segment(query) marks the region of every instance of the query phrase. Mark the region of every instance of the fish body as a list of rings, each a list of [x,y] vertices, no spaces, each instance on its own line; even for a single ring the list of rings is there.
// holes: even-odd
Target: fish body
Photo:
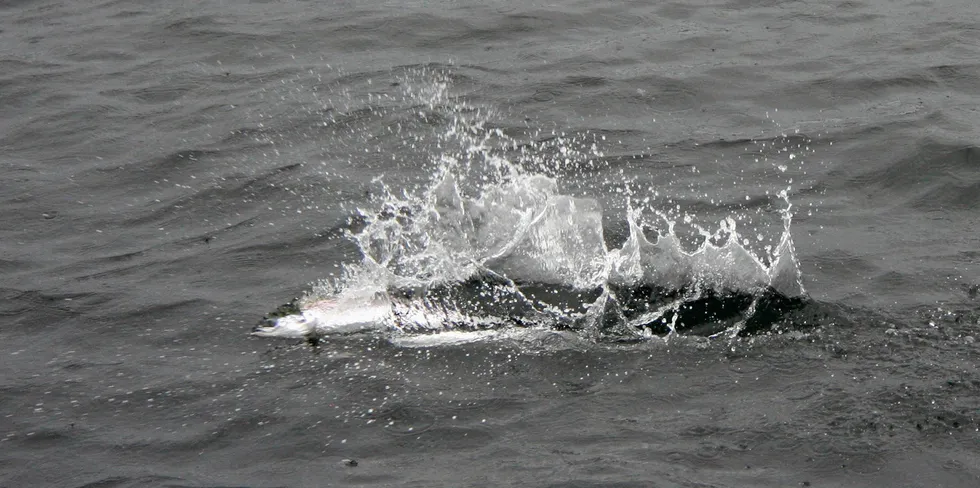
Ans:
[[[618,339],[677,333],[708,336],[728,331],[744,335],[766,330],[809,302],[805,297],[788,297],[770,288],[749,292],[691,288],[673,290],[650,286],[631,287],[611,286],[582,290],[537,284],[522,285],[485,277],[460,283],[415,288],[390,289],[357,295],[349,293],[321,299],[308,299],[286,305],[266,317],[253,332],[254,336],[308,339],[380,329],[412,334],[499,329],[510,327],[534,327],[595,332],[595,336]]]

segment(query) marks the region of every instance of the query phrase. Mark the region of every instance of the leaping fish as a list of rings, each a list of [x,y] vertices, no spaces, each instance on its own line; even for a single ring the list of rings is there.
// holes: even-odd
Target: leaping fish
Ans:
[[[598,336],[622,339],[677,333],[711,336],[728,331],[744,335],[766,330],[809,303],[805,297],[787,297],[770,288],[751,292],[690,288],[670,291],[657,287],[604,287],[593,290],[573,290],[544,285],[518,285],[483,279],[471,279],[466,282],[420,289],[405,289],[341,294],[326,298],[298,300],[285,305],[265,317],[252,334],[256,336],[305,339],[315,344],[321,337],[380,329],[409,333],[431,333],[452,330],[481,330],[511,327],[545,327],[561,330],[594,331]]]

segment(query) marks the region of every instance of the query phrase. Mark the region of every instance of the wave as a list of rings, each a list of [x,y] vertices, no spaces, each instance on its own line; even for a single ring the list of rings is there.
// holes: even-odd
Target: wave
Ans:
[[[980,166],[980,150],[977,146],[926,139],[918,142],[906,153],[907,148],[902,147],[903,153],[895,159],[882,158],[885,163],[870,169],[860,168],[857,174],[842,174],[836,175],[846,187],[863,188],[875,204],[885,207],[894,206],[907,208],[918,211],[972,211],[980,202],[980,178],[976,169]]]

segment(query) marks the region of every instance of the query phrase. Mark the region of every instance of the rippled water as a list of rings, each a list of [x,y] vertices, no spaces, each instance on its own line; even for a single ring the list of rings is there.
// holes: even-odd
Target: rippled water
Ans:
[[[813,3],[744,0],[724,3],[344,2],[187,2],[0,2],[0,418],[0,486],[541,486],[977,486],[980,471],[980,402],[977,217],[980,194],[977,99],[980,89],[980,9],[966,1]],[[791,238],[805,306],[746,337],[716,333],[738,323],[709,321],[707,334],[659,332],[626,339],[590,334],[583,321],[598,295],[569,299],[588,284],[625,293],[611,266],[632,243],[672,236],[684,253],[729,242],[733,224],[741,247],[763,267],[657,265],[659,284],[756,294],[769,278],[733,271],[772,268],[783,236]],[[329,335],[314,350],[301,341],[249,337],[260,317],[296,296],[342,297],[361,284],[394,295],[401,318],[420,303],[406,291],[436,276],[452,287],[466,282],[464,261],[507,278],[522,293],[570,314],[543,326],[440,327],[440,333],[406,333],[396,326]],[[456,304],[470,317],[494,304],[457,291],[425,303]],[[401,207],[442,210],[440,221],[396,217]],[[499,222],[476,233],[452,226],[454,222],[487,223],[489,214]],[[445,175],[451,174],[462,204],[439,206],[451,192]],[[618,318],[635,319],[637,302],[622,301]],[[521,211],[549,228],[519,225]],[[533,202],[554,202],[553,213],[536,211]],[[388,263],[368,274],[365,257]],[[703,281],[721,275],[754,281]]]

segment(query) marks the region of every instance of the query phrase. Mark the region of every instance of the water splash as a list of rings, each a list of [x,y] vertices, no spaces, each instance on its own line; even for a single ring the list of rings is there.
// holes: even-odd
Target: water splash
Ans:
[[[319,284],[290,313],[269,319],[255,334],[263,336],[307,337],[372,329],[414,334],[451,331],[511,329],[515,327],[578,331],[583,337],[633,339],[656,334],[698,333],[707,335],[736,334],[765,327],[765,322],[801,304],[805,295],[791,234],[792,210],[787,191],[780,191],[782,228],[777,245],[761,254],[748,248],[733,216],[722,219],[713,231],[695,225],[701,241],[691,250],[675,229],[679,219],[643,203],[649,201],[624,177],[607,190],[607,195],[625,195],[627,236],[622,244],[610,246],[605,231],[603,210],[599,198],[562,192],[562,182],[604,169],[597,136],[556,134],[527,130],[521,138],[489,125],[495,114],[451,97],[447,79],[423,83],[404,80],[405,94],[418,122],[434,124],[431,141],[404,119],[396,122],[415,147],[426,147],[433,152],[429,176],[418,188],[394,190],[379,176],[372,207],[356,209],[361,228],[346,235],[361,249],[362,260],[346,265],[340,278]]]

